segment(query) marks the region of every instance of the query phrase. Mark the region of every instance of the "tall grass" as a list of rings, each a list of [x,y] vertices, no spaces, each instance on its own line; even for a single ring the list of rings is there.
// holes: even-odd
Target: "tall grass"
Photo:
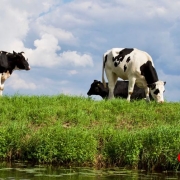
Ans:
[[[13,160],[30,161],[42,163],[57,163],[63,165],[73,165],[103,167],[118,166],[124,166],[132,168],[147,169],[176,170],[180,169],[179,164],[177,160],[177,156],[180,151],[180,103],[175,103],[167,102],[163,104],[158,104],[154,102],[147,103],[143,100],[129,103],[126,100],[120,99],[96,101],[92,99],[83,97],[59,95],[60,96],[5,96],[0,99],[0,160]]]

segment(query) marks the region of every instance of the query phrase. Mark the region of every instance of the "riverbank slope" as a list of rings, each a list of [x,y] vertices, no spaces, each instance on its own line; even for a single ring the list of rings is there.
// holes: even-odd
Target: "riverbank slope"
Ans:
[[[84,97],[63,95],[55,96],[5,96],[1,98],[0,109],[0,159],[9,161],[17,160],[44,163],[55,163],[63,165],[90,166],[99,167],[124,166],[132,168],[145,169],[175,170],[180,169],[177,157],[180,152],[180,103],[176,103],[166,102],[162,104],[158,104],[154,102],[147,103],[143,100],[129,103],[125,100],[121,99],[116,99],[109,101],[104,100],[98,101]]]

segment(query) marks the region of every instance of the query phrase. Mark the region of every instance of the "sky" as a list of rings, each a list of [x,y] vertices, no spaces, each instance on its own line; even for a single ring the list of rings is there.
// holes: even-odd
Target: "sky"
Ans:
[[[160,80],[166,81],[164,97],[167,101],[180,102],[180,10],[180,0],[133,0],[129,1],[125,0],[113,0],[109,1],[101,0],[13,0],[1,0],[0,13],[0,20],[1,24],[0,33],[0,50],[11,52],[14,51],[19,52],[23,51],[31,67],[30,71],[19,70],[14,71],[11,77],[6,80],[3,95],[12,95],[16,94],[25,95],[54,95],[63,94],[83,96],[87,97],[87,93],[91,84],[95,79],[101,81],[102,71],[102,59],[103,53],[112,48],[136,48],[148,52],[153,59],[158,76]]]

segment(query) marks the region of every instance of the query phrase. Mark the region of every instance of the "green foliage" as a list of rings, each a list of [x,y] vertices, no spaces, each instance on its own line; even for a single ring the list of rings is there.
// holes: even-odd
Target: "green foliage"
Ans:
[[[177,162],[177,156],[180,151],[180,104],[176,103],[166,102],[162,104],[158,104],[154,102],[147,103],[143,100],[139,101],[134,101],[129,103],[124,99],[104,100],[98,101],[83,97],[61,95],[57,96],[5,96],[1,98],[0,109],[0,160],[23,160],[34,161],[42,163],[58,163],[64,165],[68,164],[73,165],[92,165],[100,167],[107,166],[126,166],[134,168],[147,169],[179,169],[179,162]]]
[[[65,130],[61,128],[53,127],[46,127],[35,133],[24,148],[23,150],[30,161],[32,159],[42,162],[47,162],[45,163],[52,162],[57,162],[61,164],[74,164],[72,163],[79,164],[83,164],[84,162],[89,163],[90,163],[94,160],[96,152],[97,143],[94,138],[89,132],[83,131],[77,129],[69,130],[70,129]]]
[[[179,127],[173,126],[159,126],[161,127],[156,127],[145,132],[142,132],[143,136],[142,141],[143,147],[141,153],[141,162],[144,166],[148,166],[145,168],[150,168],[157,169],[161,168],[168,169],[177,169],[179,165],[179,163],[177,160],[177,155],[180,151],[180,131]]]
[[[142,147],[142,145],[138,138],[136,134],[132,132],[128,133],[128,131],[123,131],[121,132],[113,132],[115,133],[106,143],[104,152],[106,157],[110,164],[113,164],[117,166],[125,166],[127,165],[135,168],[138,164],[140,151]]]

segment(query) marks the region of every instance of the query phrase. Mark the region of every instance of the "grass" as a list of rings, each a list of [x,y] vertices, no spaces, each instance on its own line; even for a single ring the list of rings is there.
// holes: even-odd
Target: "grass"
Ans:
[[[158,104],[154,102],[147,103],[143,100],[129,103],[126,100],[120,99],[96,101],[92,99],[78,96],[68,96],[64,95],[54,96],[24,96],[17,95],[13,96],[5,96],[1,98],[0,109],[0,160],[17,160],[44,163],[55,163],[63,165],[93,166],[99,168],[104,167],[119,166],[141,169],[176,170],[180,169],[179,164],[177,160],[177,156],[180,151],[180,103],[167,102],[162,104]]]

